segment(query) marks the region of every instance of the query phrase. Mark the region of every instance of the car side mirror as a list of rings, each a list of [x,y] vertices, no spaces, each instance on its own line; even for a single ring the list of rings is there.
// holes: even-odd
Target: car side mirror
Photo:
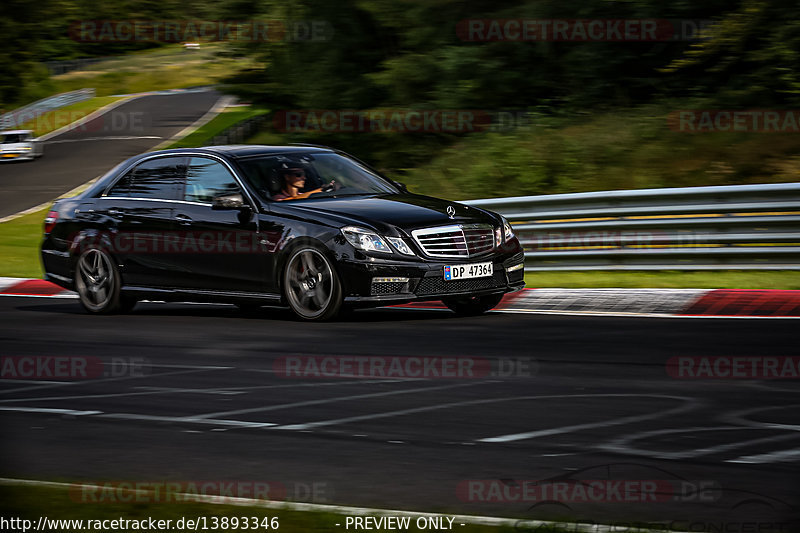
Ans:
[[[212,210],[224,210],[243,209],[246,205],[242,195],[238,193],[234,194],[217,196],[212,199]]]
[[[393,182],[400,190],[404,192],[408,192],[408,188],[407,187],[404,183],[396,181],[393,180]]]

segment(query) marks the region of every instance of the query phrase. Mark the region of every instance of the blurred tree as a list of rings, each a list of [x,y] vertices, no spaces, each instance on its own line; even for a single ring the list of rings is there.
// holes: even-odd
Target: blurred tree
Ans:
[[[790,0],[746,0],[738,8],[723,16],[718,23],[707,28],[704,32],[704,39],[692,45],[683,56],[674,60],[662,70],[666,73],[677,78],[695,81],[690,85],[692,94],[701,96],[716,93],[717,98],[727,105],[751,106],[756,105],[797,105],[800,101],[800,4]]]

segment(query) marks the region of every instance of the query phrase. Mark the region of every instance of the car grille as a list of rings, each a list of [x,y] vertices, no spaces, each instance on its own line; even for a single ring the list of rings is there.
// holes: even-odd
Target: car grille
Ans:
[[[488,289],[504,287],[506,284],[506,277],[503,269],[497,269],[491,277],[476,278],[453,281],[445,281],[441,274],[422,278],[415,291],[418,296],[425,296],[463,292],[470,292]]]
[[[407,291],[408,282],[373,282],[371,285],[371,295],[373,296],[392,295]]]
[[[475,256],[492,250],[494,246],[494,228],[487,224],[463,224],[421,229],[412,232],[413,237],[426,255],[434,257],[451,257],[458,258]]]

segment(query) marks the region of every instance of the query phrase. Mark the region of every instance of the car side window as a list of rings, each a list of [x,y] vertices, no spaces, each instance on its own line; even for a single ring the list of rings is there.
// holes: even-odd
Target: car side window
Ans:
[[[221,163],[212,159],[201,157],[191,157],[186,174],[184,200],[193,202],[206,203],[212,203],[213,197],[241,193],[241,189],[230,171]]]
[[[134,169],[130,189],[130,197],[140,198],[168,200],[179,200],[180,188],[185,170],[185,157],[166,157],[148,160],[140,164]]]
[[[132,183],[133,175],[134,170],[131,170],[123,177],[117,181],[114,185],[108,192],[105,196],[114,197],[130,197],[130,188]]]

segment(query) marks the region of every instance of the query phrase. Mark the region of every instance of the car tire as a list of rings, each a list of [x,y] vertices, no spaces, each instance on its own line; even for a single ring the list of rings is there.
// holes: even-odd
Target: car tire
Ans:
[[[81,303],[88,312],[94,314],[110,314],[132,309],[137,301],[123,298],[120,292],[121,280],[118,270],[109,254],[100,248],[88,248],[79,255],[75,268],[74,283]]]
[[[343,303],[341,282],[332,263],[323,250],[311,245],[303,245],[293,250],[286,262],[283,274],[283,286],[284,298],[293,312],[302,319],[319,321],[332,319],[338,315]]]
[[[444,299],[443,302],[446,306],[460,316],[473,316],[483,314],[497,306],[503,298],[504,294],[493,294],[484,296],[472,296]]]

